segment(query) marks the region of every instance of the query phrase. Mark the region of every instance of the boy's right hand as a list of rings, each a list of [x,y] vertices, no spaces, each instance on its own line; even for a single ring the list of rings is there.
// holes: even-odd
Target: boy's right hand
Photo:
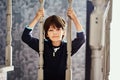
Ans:
[[[44,17],[44,8],[40,8],[36,14],[36,15],[32,21],[29,25],[30,28],[33,28],[39,20],[40,18]]]

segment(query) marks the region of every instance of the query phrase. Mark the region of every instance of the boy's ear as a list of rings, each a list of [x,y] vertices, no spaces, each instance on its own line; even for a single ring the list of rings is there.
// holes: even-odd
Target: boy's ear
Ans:
[[[49,37],[47,33],[46,36],[47,37]]]
[[[64,30],[63,33],[62,38],[63,40],[66,36],[66,31]]]
[[[66,35],[66,31],[64,29],[63,33],[64,37]]]

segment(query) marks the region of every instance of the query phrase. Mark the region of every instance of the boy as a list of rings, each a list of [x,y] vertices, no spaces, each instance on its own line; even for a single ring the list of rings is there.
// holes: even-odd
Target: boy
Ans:
[[[44,63],[43,67],[44,71],[44,80],[65,80],[66,63],[67,57],[67,43],[63,41],[62,40],[65,34],[65,28],[66,24],[64,20],[60,17],[56,15],[53,15],[49,17],[45,20],[43,27],[44,27],[45,34],[44,45],[44,55],[43,53]],[[22,40],[33,49],[38,52],[39,52],[39,40],[31,36],[31,34],[30,34],[36,24],[39,20],[40,18],[44,16],[44,9],[40,9],[37,13],[33,20],[25,29],[22,36]],[[83,32],[82,31],[82,27],[77,18],[75,13],[72,8],[70,8],[67,10],[67,14],[71,19],[75,25],[76,26],[77,34],[76,38],[72,41],[72,52],[71,56],[76,53],[85,41]]]

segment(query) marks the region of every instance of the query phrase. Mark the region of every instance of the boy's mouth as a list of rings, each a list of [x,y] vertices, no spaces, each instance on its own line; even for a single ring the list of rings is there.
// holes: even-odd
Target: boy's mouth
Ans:
[[[53,38],[56,38],[60,36],[58,36],[53,36]]]

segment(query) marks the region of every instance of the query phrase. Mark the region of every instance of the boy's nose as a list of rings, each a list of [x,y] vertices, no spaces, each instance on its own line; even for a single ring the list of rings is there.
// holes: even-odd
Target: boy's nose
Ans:
[[[56,34],[57,34],[57,30],[54,30],[53,33]]]

